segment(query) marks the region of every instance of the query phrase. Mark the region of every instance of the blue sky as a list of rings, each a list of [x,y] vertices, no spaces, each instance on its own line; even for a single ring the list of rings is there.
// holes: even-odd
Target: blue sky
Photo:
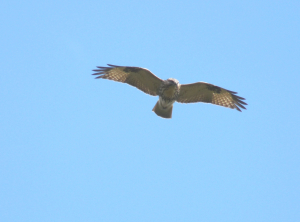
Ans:
[[[300,155],[299,122],[300,24],[300,1],[120,1],[29,1],[2,1],[0,9],[1,46],[0,107],[0,221],[126,221],[231,221],[300,221]],[[234,110],[208,104],[175,104],[171,121],[160,118],[151,111],[158,98],[150,96],[128,85],[101,79],[94,80],[91,69],[108,64],[145,67],[164,80],[171,77],[178,79],[182,84],[203,81],[237,92],[246,99],[248,109],[241,113]]]

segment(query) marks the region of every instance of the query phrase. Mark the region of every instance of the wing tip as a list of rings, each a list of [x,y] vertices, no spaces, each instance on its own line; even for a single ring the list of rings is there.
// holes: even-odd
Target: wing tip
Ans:
[[[241,108],[247,110],[247,108],[243,105],[248,105],[248,104],[242,101],[235,101],[235,109],[236,109],[241,112],[243,111],[239,108]]]
[[[108,64],[107,63],[108,67],[100,66],[95,66],[98,68],[96,69],[91,70],[96,73],[90,74],[93,75],[100,75],[97,77],[95,77],[95,79],[102,78],[105,76],[106,72],[107,72],[114,68],[119,67],[119,66],[114,65],[110,64]]]
[[[121,67],[117,65],[107,64],[108,66],[113,67]]]

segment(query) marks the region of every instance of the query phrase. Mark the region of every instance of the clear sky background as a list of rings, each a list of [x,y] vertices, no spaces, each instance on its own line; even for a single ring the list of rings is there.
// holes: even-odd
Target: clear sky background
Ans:
[[[300,221],[300,107],[299,103],[300,71],[300,1],[263,1],[259,0],[235,1],[165,1],[161,0],[135,1],[29,1],[2,1],[0,5],[1,50],[0,103],[0,221],[101,221],[106,222],[133,221],[144,222],[163,221],[200,221],[231,222]],[[94,80],[91,69],[108,64],[145,67],[162,79],[177,78],[182,84],[204,81],[239,93],[249,105],[243,112],[203,103],[174,105],[173,118],[169,120],[158,117],[151,111],[158,98],[150,96],[128,85],[101,79]]]

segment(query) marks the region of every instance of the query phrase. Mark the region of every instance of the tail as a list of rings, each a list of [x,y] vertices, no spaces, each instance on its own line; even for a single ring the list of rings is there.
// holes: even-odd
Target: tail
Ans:
[[[160,105],[159,100],[154,107],[152,111],[153,111],[159,116],[165,118],[172,118],[172,114],[173,104],[169,107],[168,108],[164,108]]]

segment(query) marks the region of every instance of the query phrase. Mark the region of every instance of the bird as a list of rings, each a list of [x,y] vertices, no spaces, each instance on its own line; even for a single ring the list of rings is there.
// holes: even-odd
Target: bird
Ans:
[[[179,84],[179,81],[173,78],[163,80],[159,78],[146,68],[127,66],[120,66],[108,64],[108,67],[97,66],[97,69],[91,70],[95,72],[91,75],[97,75],[96,79],[107,79],[128,84],[137,88],[147,94],[160,97],[152,110],[159,116],[163,118],[172,118],[173,105],[175,102],[184,103],[193,103],[200,102],[209,103],[237,110],[241,112],[241,108],[246,109],[244,105],[249,105],[244,102],[245,98],[235,95],[238,93],[204,82],[199,82],[188,84]]]

